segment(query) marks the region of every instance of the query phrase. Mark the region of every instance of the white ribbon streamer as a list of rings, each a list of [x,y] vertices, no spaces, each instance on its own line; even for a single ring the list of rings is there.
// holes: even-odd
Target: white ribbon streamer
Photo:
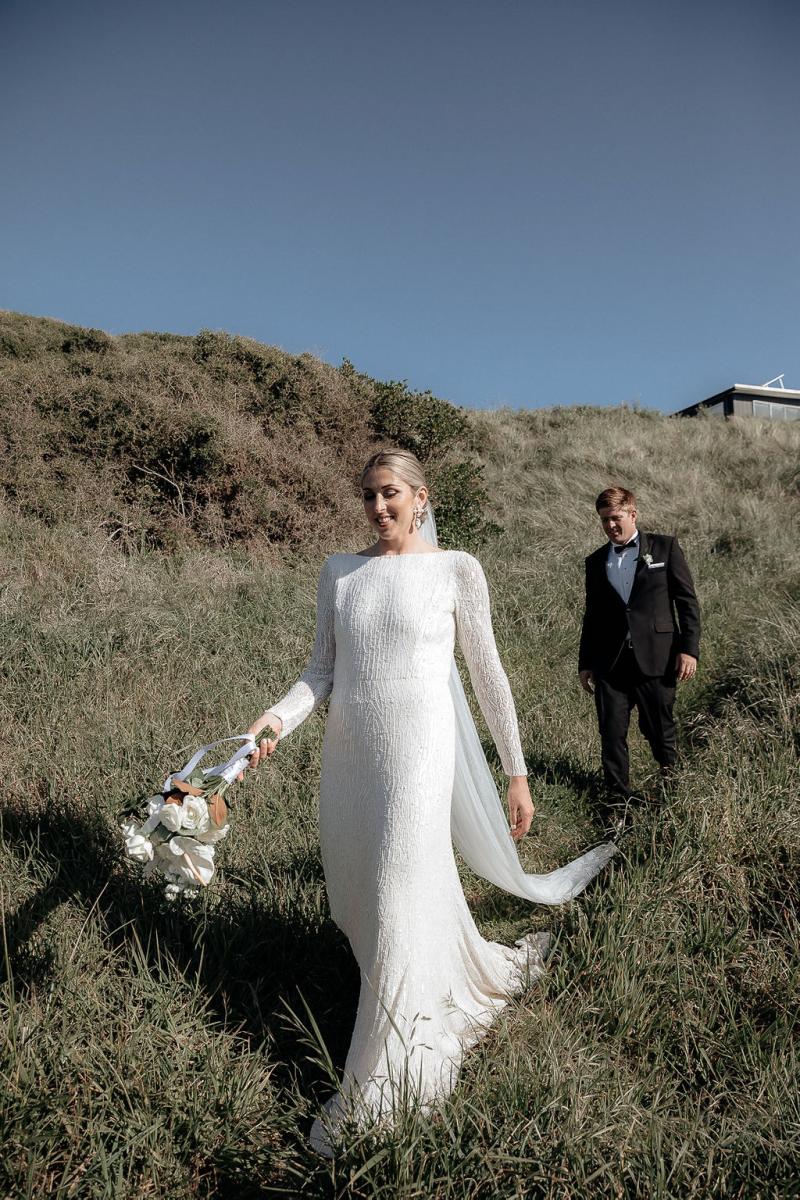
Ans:
[[[233,741],[245,743],[225,762],[217,766],[202,768],[204,777],[219,776],[230,784],[242,769],[244,762],[256,749],[256,741],[250,733],[224,738],[202,746],[190,759],[180,771],[172,773],[165,782],[164,791],[169,791],[174,779],[185,781],[207,753],[219,746]]]

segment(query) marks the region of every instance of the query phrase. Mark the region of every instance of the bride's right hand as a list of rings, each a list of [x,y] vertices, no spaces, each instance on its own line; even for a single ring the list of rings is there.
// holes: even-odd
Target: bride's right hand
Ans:
[[[248,758],[248,769],[256,769],[260,763],[271,757],[277,747],[278,741],[282,728],[281,719],[268,712],[251,725],[246,732],[258,740],[255,751]],[[259,734],[266,728],[270,728],[276,735],[276,739],[259,738]],[[244,779],[244,772],[240,772],[237,778],[240,782]]]
[[[509,812],[511,837],[517,841],[523,838],[529,831],[535,811],[535,807],[530,795],[528,780],[526,776],[515,776],[510,778],[507,797]]]

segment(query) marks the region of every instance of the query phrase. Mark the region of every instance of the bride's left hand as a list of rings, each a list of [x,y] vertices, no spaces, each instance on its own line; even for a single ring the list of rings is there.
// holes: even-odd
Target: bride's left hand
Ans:
[[[271,713],[267,712],[250,726],[247,731],[256,741],[256,748],[250,755],[248,759],[248,769],[256,769],[260,762],[264,762],[275,752],[282,727],[282,721]],[[268,726],[276,735],[275,740],[270,740],[262,736],[264,731]],[[242,782],[244,778],[244,770],[237,775],[237,781]]]
[[[511,835],[514,840],[519,840],[527,834],[530,828],[535,810],[531,797],[526,776],[515,776],[510,779],[508,790],[508,804],[511,829]]]

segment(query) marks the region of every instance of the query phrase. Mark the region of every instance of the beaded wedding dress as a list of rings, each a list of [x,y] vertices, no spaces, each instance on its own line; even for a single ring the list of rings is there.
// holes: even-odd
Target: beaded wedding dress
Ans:
[[[322,759],[319,838],[332,917],[348,938],[362,975],[359,1006],[341,1088],[312,1129],[312,1145],[329,1154],[342,1118],[388,1121],[398,1108],[412,1102],[427,1105],[452,1091],[464,1052],[480,1038],[509,997],[541,970],[548,936],[532,934],[512,948],[482,939],[468,910],[455,863],[451,833],[451,803],[456,765],[456,717],[450,683],[455,638],[463,653],[477,697],[507,775],[526,774],[512,695],[494,643],[486,582],[478,560],[460,550],[375,556],[335,554],[324,562],[318,586],[316,639],[310,665],[284,698],[269,709],[282,720],[282,739],[330,696]],[[579,892],[610,856],[594,851],[577,861],[568,881],[561,868],[557,893],[545,902],[556,902]],[[517,861],[506,822],[501,831]],[[547,882],[552,876],[524,876],[520,879]]]

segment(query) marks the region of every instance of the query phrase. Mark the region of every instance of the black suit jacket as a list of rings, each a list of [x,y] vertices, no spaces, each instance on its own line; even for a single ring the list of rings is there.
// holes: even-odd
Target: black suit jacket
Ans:
[[[678,652],[699,656],[700,612],[690,571],[676,538],[639,530],[640,547],[631,594],[627,606],[609,581],[607,573],[608,542],[586,558],[586,600],[579,654],[579,670],[590,670],[601,675],[607,673],[615,663],[629,634],[637,665],[646,676],[662,676],[672,669]]]

